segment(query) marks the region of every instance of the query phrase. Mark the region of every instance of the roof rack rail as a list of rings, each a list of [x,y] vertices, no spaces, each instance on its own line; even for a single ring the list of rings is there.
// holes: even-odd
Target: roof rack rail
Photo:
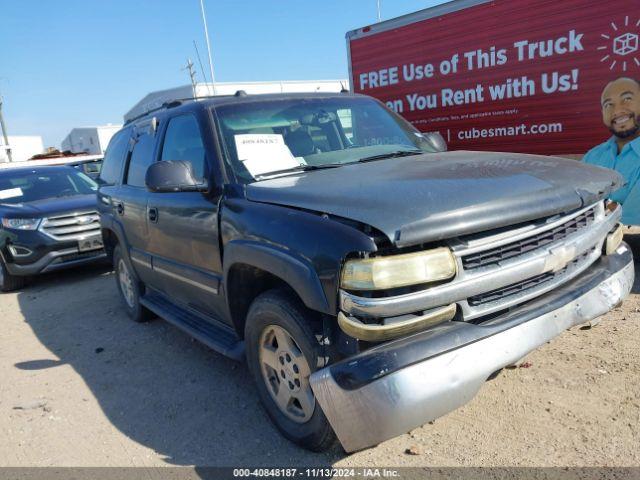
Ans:
[[[131,123],[150,114],[158,111],[176,107],[181,105],[186,102],[191,101],[195,101],[216,98],[226,97],[230,97],[231,95],[205,95],[201,96],[168,100],[163,103],[158,107],[150,109],[141,114],[126,121],[123,126],[129,125]]]
[[[178,100],[173,100],[165,102],[160,106],[146,111],[143,113],[126,121],[123,126],[129,125],[137,120],[146,116],[150,114],[158,111],[176,107],[182,105],[184,99],[176,99]]]

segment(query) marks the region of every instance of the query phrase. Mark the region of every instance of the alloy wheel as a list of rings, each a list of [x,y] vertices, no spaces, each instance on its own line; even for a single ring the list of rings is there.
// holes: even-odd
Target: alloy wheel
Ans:
[[[259,361],[263,379],[272,398],[282,413],[292,420],[298,423],[306,423],[312,416],[315,409],[315,399],[309,381],[311,371],[307,360],[293,337],[282,327],[275,325],[269,325],[262,332],[259,345]]]
[[[135,294],[133,286],[133,282],[130,273],[126,264],[122,258],[118,261],[118,273],[120,288],[127,305],[131,308],[135,308]]]

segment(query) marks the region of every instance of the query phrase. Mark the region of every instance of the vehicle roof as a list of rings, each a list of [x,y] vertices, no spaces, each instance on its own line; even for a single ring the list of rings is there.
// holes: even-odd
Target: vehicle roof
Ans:
[[[157,109],[152,110],[138,117],[132,119],[124,126],[126,127],[147,120],[151,117],[164,113],[174,108],[181,107],[181,110],[192,108],[206,108],[210,106],[216,107],[217,106],[237,104],[244,104],[256,102],[299,99],[334,98],[368,98],[368,96],[346,92],[303,92],[299,93],[282,93],[231,95],[225,95],[184,99],[176,100],[163,105]]]
[[[39,172],[54,172],[58,171],[62,172],[67,171],[71,171],[76,172],[77,170],[70,166],[64,165],[57,165],[53,166],[49,165],[44,166],[40,165],[35,165],[30,167],[21,167],[8,169],[4,169],[0,170],[0,177],[9,176],[13,176],[22,174],[26,174],[30,173],[34,171]]]

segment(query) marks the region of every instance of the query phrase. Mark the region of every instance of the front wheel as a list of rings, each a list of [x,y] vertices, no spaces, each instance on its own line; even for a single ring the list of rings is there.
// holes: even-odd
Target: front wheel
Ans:
[[[25,285],[25,277],[20,276],[16,276],[9,273],[4,260],[0,256],[0,291],[4,292],[8,292],[20,289]]]
[[[252,304],[248,314],[245,330],[246,353],[249,368],[256,382],[260,398],[270,418],[285,437],[303,447],[313,451],[325,451],[335,442],[335,435],[314,396],[308,378],[319,366],[323,366],[326,361],[322,353],[322,349],[311,327],[309,315],[305,315],[305,309],[293,296],[281,291],[269,291],[259,296]]]

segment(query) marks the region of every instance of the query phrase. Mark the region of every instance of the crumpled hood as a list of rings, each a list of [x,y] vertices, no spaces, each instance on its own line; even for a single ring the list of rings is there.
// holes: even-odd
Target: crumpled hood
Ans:
[[[53,198],[32,202],[17,204],[2,204],[0,201],[0,216],[36,218],[82,211],[95,211],[97,208],[97,198],[96,194],[89,194],[87,195],[79,195],[67,197]]]
[[[576,209],[601,199],[624,183],[622,177],[613,171],[572,160],[523,154],[457,151],[438,154],[428,154],[397,158],[309,172],[257,182],[246,186],[248,200],[294,207],[335,215],[367,224],[383,232],[398,247],[439,240],[513,224]]]

